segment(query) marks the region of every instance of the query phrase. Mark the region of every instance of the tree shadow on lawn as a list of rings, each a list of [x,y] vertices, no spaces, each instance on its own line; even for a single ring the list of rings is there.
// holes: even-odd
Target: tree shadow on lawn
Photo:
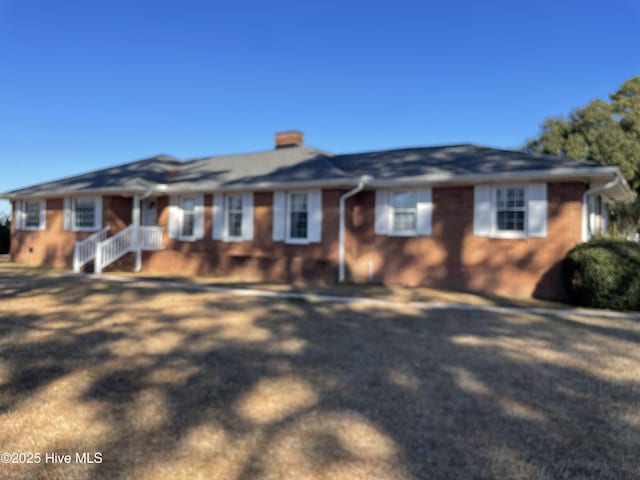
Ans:
[[[598,329],[579,320],[527,314],[494,314],[470,311],[414,311],[298,301],[282,301],[97,282],[78,283],[71,277],[52,284],[30,277],[32,289],[24,292],[25,310],[42,295],[56,306],[42,315],[16,310],[0,313],[0,366],[5,375],[0,390],[0,438],[5,446],[65,452],[92,450],[102,452],[104,462],[98,465],[40,465],[11,470],[15,478],[177,478],[198,476],[244,480],[259,478],[341,478],[369,480],[441,478],[635,478],[639,471],[640,427],[639,358],[633,354],[639,328],[620,320],[603,320]],[[19,288],[18,279],[0,288]]]

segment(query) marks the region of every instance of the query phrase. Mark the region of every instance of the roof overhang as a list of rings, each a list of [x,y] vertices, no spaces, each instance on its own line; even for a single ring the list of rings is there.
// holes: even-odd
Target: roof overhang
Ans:
[[[617,166],[598,166],[596,167],[564,168],[525,170],[512,172],[464,174],[442,173],[385,179],[373,179],[367,182],[367,188],[398,188],[416,186],[448,186],[515,182],[552,181],[578,181],[590,184],[597,183],[605,184],[619,176],[621,180],[601,193],[608,201],[628,203],[635,199],[635,194],[621,175]],[[192,189],[185,185],[173,185],[160,184],[135,188],[120,189],[116,187],[62,191],[19,191],[0,194],[0,199],[64,197],[86,195],[118,195],[123,196],[198,193],[245,191],[263,191],[322,188],[352,188],[360,182],[360,175],[348,178],[283,182],[230,183],[217,185],[203,185]]]
[[[584,181],[588,182],[600,180],[605,182],[614,178],[619,172],[618,167],[603,166],[605,167],[565,168],[525,170],[511,172],[463,174],[439,173],[426,175],[406,177],[398,177],[390,179],[375,179],[368,185],[375,187],[386,187],[420,185],[445,185],[455,184],[460,185],[467,184],[492,183],[543,181]]]

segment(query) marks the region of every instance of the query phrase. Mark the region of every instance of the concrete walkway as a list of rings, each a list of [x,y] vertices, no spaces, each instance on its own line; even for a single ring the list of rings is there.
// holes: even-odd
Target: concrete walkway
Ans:
[[[376,299],[357,296],[346,296],[293,292],[280,292],[257,289],[191,284],[181,282],[147,278],[143,279],[102,274],[69,274],[69,275],[85,277],[94,280],[113,282],[153,285],[191,291],[227,293],[234,295],[254,297],[262,297],[282,299],[294,299],[315,302],[326,302],[391,307],[405,306],[427,310],[447,310],[476,311],[496,313],[526,313],[542,315],[564,316],[575,315],[586,317],[627,319],[640,320],[640,312],[622,312],[582,308],[548,308],[509,306],[476,305],[457,303],[410,301],[406,302]]]

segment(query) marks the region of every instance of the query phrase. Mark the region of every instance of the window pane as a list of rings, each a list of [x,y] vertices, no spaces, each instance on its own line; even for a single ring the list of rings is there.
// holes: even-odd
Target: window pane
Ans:
[[[290,214],[291,229],[290,236],[292,238],[300,238],[307,239],[307,212],[300,212],[292,211]]]
[[[496,225],[498,230],[505,231],[519,231],[521,232],[525,230],[524,220],[525,216],[525,197],[524,188],[500,188],[496,190]]]
[[[393,192],[392,195],[391,202],[393,210],[393,231],[398,232],[408,232],[415,231],[416,227],[416,217],[417,195],[415,191],[405,191],[403,192]]]
[[[289,220],[290,224],[289,229],[289,237],[296,239],[306,239],[308,231],[308,193],[293,193],[289,195]]]
[[[229,236],[234,237],[242,237],[242,213],[238,213],[230,211],[228,215],[228,225],[229,233],[228,231]]]
[[[182,231],[182,235],[188,237],[193,236],[194,232],[194,216],[193,212],[185,211],[183,213]]]
[[[300,193],[296,194],[290,194],[290,212],[307,212],[307,193]]]
[[[393,219],[393,230],[398,232],[405,231],[414,231],[416,228],[416,216],[415,212],[411,211],[395,211]]]
[[[195,208],[195,200],[192,198],[186,198],[182,199],[182,210],[185,211],[193,211]]]
[[[74,209],[75,227],[83,227],[90,228],[95,226],[95,199],[91,198],[90,199],[84,198],[79,198],[74,200]]]
[[[227,196],[227,207],[230,211],[235,210],[242,210],[242,196],[238,195],[230,195],[232,196]]]
[[[242,237],[242,195],[226,195],[227,210],[226,215],[227,215],[228,233],[230,237]]]
[[[195,208],[195,198],[181,198],[182,222],[182,236],[189,237],[194,236]]]
[[[393,192],[392,197],[392,206],[395,208],[416,209],[416,191],[407,191],[405,192]]]
[[[514,231],[524,231],[524,211],[507,211],[503,210],[497,212],[497,226],[499,230]]]
[[[32,227],[36,228],[40,226],[40,201],[27,201],[24,208],[25,210],[25,227]]]

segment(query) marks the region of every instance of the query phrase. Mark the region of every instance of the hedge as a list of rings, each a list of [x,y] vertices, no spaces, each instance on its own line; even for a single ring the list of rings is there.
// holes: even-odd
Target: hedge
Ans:
[[[622,310],[640,310],[640,243],[624,240],[600,238],[575,246],[567,255],[563,263],[563,278],[570,302],[577,305]]]

